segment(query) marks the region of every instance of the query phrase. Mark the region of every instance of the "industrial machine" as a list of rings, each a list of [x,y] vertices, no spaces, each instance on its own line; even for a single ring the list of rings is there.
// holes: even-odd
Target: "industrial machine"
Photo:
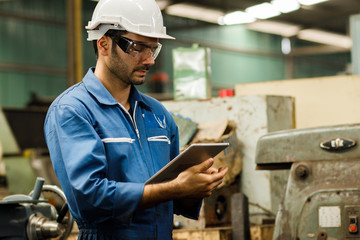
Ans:
[[[57,186],[51,185],[43,185],[45,179],[41,178],[37,178],[34,189],[29,195],[18,194],[7,196],[0,201],[0,239],[25,240],[66,239],[71,232],[74,221],[69,212],[65,196],[61,190]]]
[[[256,155],[257,168],[270,170],[279,169],[290,169],[288,181],[283,198],[280,204],[276,218],[273,240],[355,240],[360,239],[360,176],[360,147],[358,146],[360,137],[360,125],[353,125],[347,125],[313,128],[282,131],[267,134],[260,138],[257,144]]]
[[[45,117],[46,109],[33,108],[21,109],[4,109],[0,107],[0,209],[0,239],[25,240],[66,239],[70,234],[74,221],[68,209],[67,201],[63,192],[58,186],[56,177],[53,171],[49,155],[47,150],[43,133],[43,124]],[[47,181],[47,185],[43,184]]]

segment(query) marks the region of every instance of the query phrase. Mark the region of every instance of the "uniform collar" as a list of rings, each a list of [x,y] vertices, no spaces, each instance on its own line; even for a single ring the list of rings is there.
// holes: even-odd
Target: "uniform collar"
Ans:
[[[88,71],[83,80],[83,82],[86,88],[101,104],[110,105],[115,105],[119,104],[115,99],[95,75],[94,72],[95,68],[93,67],[88,70]],[[135,103],[135,101],[139,101],[137,102],[142,103],[146,106],[149,107],[149,106],[144,99],[141,93],[132,85],[131,87],[130,96],[130,103],[133,107]]]

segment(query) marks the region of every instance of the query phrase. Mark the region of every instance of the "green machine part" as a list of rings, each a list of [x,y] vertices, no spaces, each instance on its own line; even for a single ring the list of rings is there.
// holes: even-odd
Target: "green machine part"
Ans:
[[[18,154],[20,153],[20,149],[8,123],[6,118],[0,106],[0,143],[2,146],[2,151],[4,155],[11,155]]]
[[[210,69],[210,49],[201,47],[197,46],[199,45],[194,44],[192,48],[179,48],[173,49],[172,53],[173,57],[174,81],[174,99],[177,100],[202,99],[206,99],[211,97]]]
[[[187,145],[192,139],[196,133],[197,131],[198,123],[195,122],[188,118],[183,117],[180,115],[178,115],[172,114],[173,117],[175,122],[178,127],[179,133],[179,144],[180,150],[186,147]]]
[[[272,170],[291,168],[285,192],[276,217],[273,239],[278,240],[353,240],[360,239],[359,223],[360,217],[360,148],[358,144],[360,137],[360,124],[348,125],[281,131],[268,134],[259,139],[256,150],[256,161],[258,168]]]
[[[1,108],[0,109],[0,144],[2,145],[3,157],[0,156],[0,164],[5,164],[5,173],[7,185],[7,189],[10,194],[28,194],[32,189],[34,185],[36,178],[31,166],[30,159],[27,157],[23,156],[13,133]]]

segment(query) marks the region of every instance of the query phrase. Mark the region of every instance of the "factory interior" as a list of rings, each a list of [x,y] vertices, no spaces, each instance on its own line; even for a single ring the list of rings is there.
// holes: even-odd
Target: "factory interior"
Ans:
[[[141,92],[161,102],[174,119],[179,131],[179,143],[181,152],[193,143],[230,143],[229,147],[214,157],[214,164],[217,168],[225,166],[229,169],[222,183],[203,201],[198,221],[174,214],[173,240],[360,240],[360,150],[358,144],[360,140],[360,108],[356,106],[360,98],[360,0],[156,0],[162,14],[167,33],[176,39],[161,39],[162,49],[146,76],[145,83],[135,87]],[[98,0],[0,0],[0,239],[78,239],[79,229],[68,208],[65,195],[54,171],[44,134],[44,121],[51,103],[68,88],[81,82],[89,68],[95,66],[97,61],[91,41],[87,41],[86,27]]]

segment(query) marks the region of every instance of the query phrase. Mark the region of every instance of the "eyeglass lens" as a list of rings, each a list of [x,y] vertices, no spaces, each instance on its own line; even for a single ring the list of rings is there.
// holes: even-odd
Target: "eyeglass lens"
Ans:
[[[124,52],[133,57],[149,57],[147,56],[151,55],[154,61],[156,59],[161,49],[162,45],[159,43],[152,43],[140,42],[119,36],[114,36],[110,35],[109,37],[111,37],[115,42]]]

